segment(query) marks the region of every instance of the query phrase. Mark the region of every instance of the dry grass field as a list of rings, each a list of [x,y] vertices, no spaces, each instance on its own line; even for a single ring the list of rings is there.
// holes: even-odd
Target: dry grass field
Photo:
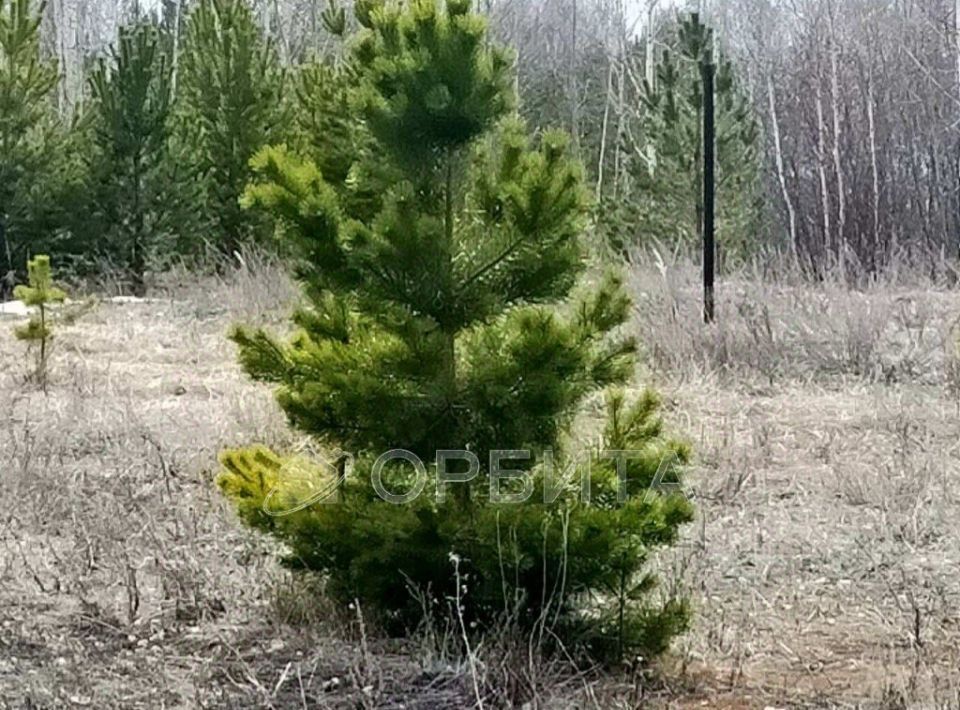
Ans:
[[[766,281],[759,275],[727,279],[720,285],[720,323],[708,330],[699,321],[695,269],[651,261],[632,270],[637,332],[647,349],[640,378],[663,392],[671,427],[689,437],[698,457],[686,485],[699,510],[681,545],[660,560],[665,586],[682,585],[697,609],[693,628],[656,669],[584,672],[492,629],[469,660],[458,656],[434,633],[402,642],[383,639],[358,610],[339,611],[276,565],[270,543],[249,538],[212,487],[218,449],[255,441],[288,450],[304,443],[288,429],[268,390],[244,378],[224,333],[235,320],[283,326],[296,292],[278,270],[259,262],[199,285],[169,277],[146,303],[102,303],[58,331],[47,396],[24,378],[29,365],[7,319],[0,326],[0,707],[21,708],[461,708],[473,704],[475,681],[487,707],[684,708],[960,708],[960,369],[956,343],[960,293],[900,279],[861,290]]]

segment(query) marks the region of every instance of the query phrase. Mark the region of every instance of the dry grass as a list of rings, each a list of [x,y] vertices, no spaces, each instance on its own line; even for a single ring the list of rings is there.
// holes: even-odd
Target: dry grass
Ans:
[[[275,565],[269,545],[252,539],[239,528],[211,485],[219,449],[255,440],[282,448],[298,444],[266,389],[250,384],[239,370],[225,332],[233,318],[282,324],[293,289],[279,270],[263,262],[187,289],[171,277],[166,299],[145,304],[105,304],[58,332],[50,367],[49,396],[23,381],[29,365],[7,322],[0,324],[0,473],[5,503],[0,519],[0,707],[184,707],[361,707],[422,697],[421,707],[458,706],[463,680],[453,673],[425,675],[415,658],[372,640],[365,655],[356,641],[357,623],[324,606],[322,599]]]
[[[242,376],[224,334],[234,319],[282,326],[295,289],[270,262],[249,254],[228,275],[202,280],[172,273],[156,288],[160,300],[146,304],[103,304],[60,330],[53,352],[48,397],[23,381],[29,365],[5,321],[0,324],[0,478],[7,504],[0,516],[0,707],[335,707],[467,708],[479,693],[487,706],[572,707],[960,707],[960,437],[960,378],[953,338],[960,295],[919,285],[886,284],[855,292],[832,284],[772,283],[753,274],[722,282],[720,324],[708,329],[699,324],[696,270],[688,265],[649,261],[633,270],[637,329],[648,349],[648,373],[667,397],[670,420],[692,438],[700,457],[690,483],[701,513],[681,546],[662,558],[668,584],[684,585],[698,609],[695,625],[654,678],[642,667],[612,675],[543,656],[529,640],[494,629],[464,654],[456,629],[429,629],[404,645],[382,640],[356,609],[346,615],[326,604],[307,582],[277,568],[270,546],[243,533],[212,488],[216,452],[225,446],[258,441],[281,448],[299,445],[266,390]]]
[[[960,619],[960,412],[956,384],[956,320],[960,313],[960,293],[891,282],[854,291],[829,282],[817,286],[769,282],[748,273],[719,283],[719,322],[708,328],[700,322],[698,276],[692,265],[650,261],[633,269],[637,327],[648,346],[650,374],[671,402],[672,419],[692,436],[700,461],[691,483],[701,513],[695,530],[689,530],[686,547],[668,559],[697,602],[696,629],[679,645],[682,664],[708,676],[732,697],[753,699],[746,705],[960,708]]]

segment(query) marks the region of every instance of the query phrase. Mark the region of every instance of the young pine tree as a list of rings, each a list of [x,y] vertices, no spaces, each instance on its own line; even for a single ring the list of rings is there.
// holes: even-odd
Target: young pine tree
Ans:
[[[41,60],[39,31],[42,8],[27,0],[0,0],[0,261],[0,277],[23,264],[31,248],[36,249],[38,240],[51,232],[50,216],[55,212],[56,200],[49,200],[51,169],[57,144],[53,121],[54,92],[59,78],[55,63]]]
[[[701,62],[710,53],[717,65],[715,82],[717,199],[717,240],[723,254],[732,260],[748,255],[759,216],[759,133],[748,99],[738,84],[735,67],[714,44],[713,31],[694,16],[679,18],[674,26],[667,28],[671,49],[664,50],[655,68],[653,85],[644,80],[641,93],[641,118],[630,134],[637,137],[630,148],[627,168],[633,182],[633,195],[612,211],[616,219],[609,225],[615,247],[627,248],[652,237],[669,245],[699,248],[703,207],[703,98]]]
[[[102,227],[100,246],[104,254],[118,260],[130,275],[134,292],[141,296],[145,291],[145,275],[152,252],[175,228],[175,206],[180,198],[170,186],[173,182],[168,157],[170,106],[170,69],[158,29],[153,25],[144,23],[122,28],[108,59],[101,59],[91,75],[90,84],[93,106],[93,137],[96,150],[92,168],[92,202]]]
[[[282,96],[283,72],[273,46],[262,37],[252,11],[246,0],[199,0],[189,15],[178,69],[177,88],[179,108],[179,142],[186,148],[195,172],[204,186],[206,212],[212,220],[218,247],[227,254],[233,253],[243,242],[264,237],[267,222],[242,213],[239,200],[251,176],[249,162],[256,151],[278,138],[285,126]]]
[[[47,307],[52,304],[63,302],[67,295],[53,284],[50,259],[47,255],[38,255],[28,263],[28,285],[17,286],[13,292],[16,298],[37,309],[37,315],[30,318],[28,324],[15,330],[16,338],[38,346],[37,362],[34,376],[46,392],[47,386],[47,362],[49,350],[49,343],[53,335]]]
[[[337,118],[345,91],[354,112],[355,151],[317,152],[332,163],[321,170],[315,161],[282,147],[266,148],[254,159],[257,181],[247,189],[245,204],[274,216],[295,256],[309,306],[295,314],[296,333],[288,340],[240,327],[232,334],[250,376],[277,385],[277,399],[293,424],[323,444],[355,453],[355,469],[339,489],[335,504],[300,506],[289,515],[271,515],[280,501],[332,485],[322,472],[307,474],[301,459],[286,459],[261,447],[225,452],[219,483],[246,523],[287,543],[290,564],[323,573],[335,599],[360,601],[396,630],[412,629],[423,612],[409,593],[412,586],[440,606],[455,593],[451,555],[469,582],[461,613],[480,622],[505,616],[522,626],[548,625],[599,652],[660,651],[685,624],[686,608],[679,600],[651,606],[645,593],[653,582],[642,570],[652,550],[673,540],[692,510],[682,497],[643,496],[663,456],[686,456],[685,448],[663,436],[652,394],[629,406],[619,394],[609,399],[609,421],[590,458],[591,503],[578,498],[580,482],[568,480],[558,500],[548,501],[550,462],[571,461],[570,426],[587,397],[631,378],[636,343],[618,332],[628,317],[629,303],[613,275],[573,296],[585,262],[580,239],[589,209],[582,167],[569,157],[566,136],[548,131],[534,143],[512,113],[515,102],[509,54],[486,42],[484,19],[470,12],[470,0],[417,0],[403,5],[367,0],[356,7],[360,25],[347,66],[316,87]],[[406,449],[426,464],[419,472],[404,460],[374,475],[377,456],[393,449]],[[607,448],[638,450],[637,457],[621,462],[624,498],[619,501],[617,463],[600,455]],[[423,490],[402,506],[384,501],[377,485],[395,493]],[[502,482],[490,473],[500,466],[527,478]],[[461,481],[447,488],[443,473],[455,468]],[[526,484],[532,497],[518,499]]]

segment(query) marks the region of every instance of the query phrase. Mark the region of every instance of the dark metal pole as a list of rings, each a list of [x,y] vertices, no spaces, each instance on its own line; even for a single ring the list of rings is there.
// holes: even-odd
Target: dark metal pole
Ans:
[[[715,314],[715,299],[714,290],[716,249],[715,244],[715,104],[714,89],[715,67],[709,54],[702,59],[703,99],[703,161],[703,254],[704,322],[713,323]]]

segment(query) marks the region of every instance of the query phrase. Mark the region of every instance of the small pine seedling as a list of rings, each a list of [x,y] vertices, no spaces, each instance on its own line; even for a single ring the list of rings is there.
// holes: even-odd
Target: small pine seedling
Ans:
[[[16,337],[31,344],[39,343],[39,351],[35,375],[46,393],[47,377],[47,359],[52,332],[48,316],[47,308],[50,304],[63,302],[66,297],[65,292],[53,285],[49,255],[39,255],[28,262],[28,285],[18,285],[14,291],[14,296],[29,306],[36,306],[37,312],[26,325],[15,329]]]

